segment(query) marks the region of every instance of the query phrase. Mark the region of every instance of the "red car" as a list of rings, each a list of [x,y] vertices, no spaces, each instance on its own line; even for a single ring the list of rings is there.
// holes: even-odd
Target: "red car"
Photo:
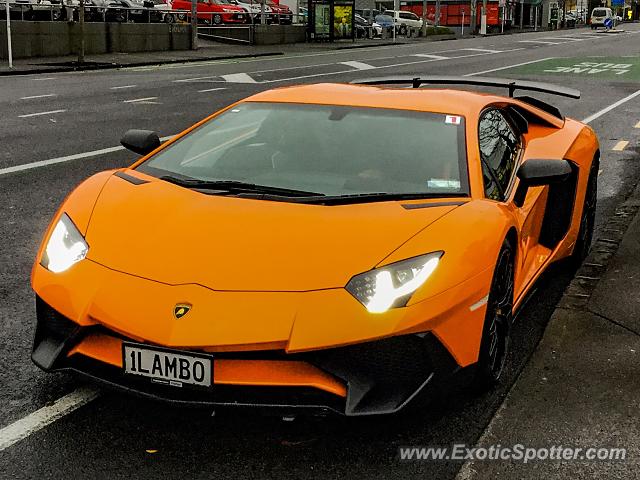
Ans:
[[[293,13],[287,5],[282,4],[278,4],[268,0],[267,5],[272,9],[273,15],[273,20],[275,23],[286,24],[292,24],[293,17]]]
[[[197,0],[197,17],[199,22],[207,24],[213,24],[218,25],[224,23],[245,23],[247,18],[246,12],[243,8],[227,3],[226,0]],[[173,0],[173,9],[178,10],[186,10],[186,12],[177,14],[178,19],[184,21],[190,19],[191,4],[191,0]]]

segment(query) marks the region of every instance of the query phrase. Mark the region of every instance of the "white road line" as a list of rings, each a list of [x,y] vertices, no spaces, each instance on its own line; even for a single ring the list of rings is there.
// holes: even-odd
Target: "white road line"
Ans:
[[[560,36],[556,37],[537,37],[537,40],[542,40],[555,41],[560,40],[579,41],[584,41],[584,39],[578,39],[571,37],[563,36]]]
[[[146,97],[144,98],[143,98],[128,100],[123,101],[123,103],[127,103],[146,102],[154,100],[155,100],[159,97]]]
[[[446,60],[452,58],[450,57],[442,56],[438,55],[428,54],[415,54],[411,56],[429,58],[435,60]]]
[[[220,87],[216,88],[213,88],[209,89],[199,90],[198,93],[203,93],[215,91],[223,90],[227,89],[224,87]]]
[[[45,94],[41,95],[37,95],[21,97],[20,100],[25,100],[36,99],[40,98],[53,97],[58,96],[55,94]]]
[[[115,86],[109,88],[112,90],[127,89],[136,87],[138,85],[125,85],[123,86]]]
[[[560,45],[567,42],[556,42],[537,40],[521,40],[517,42],[520,43],[532,43],[537,44],[556,45]]]
[[[214,76],[196,77],[192,78],[173,80],[173,83],[184,83],[202,81],[204,80],[216,82],[220,82],[223,80],[209,80],[214,78],[216,79],[221,77],[217,75]]]
[[[31,78],[31,80],[36,81],[42,81],[53,80],[56,78],[54,77],[47,77],[43,78]]]
[[[65,112],[67,111],[64,109],[59,109],[61,110],[56,110],[43,112],[33,113],[31,114],[19,115],[19,118],[25,118],[39,116],[53,114]]]
[[[548,57],[540,59],[510,65],[496,68],[462,75],[466,77],[471,76],[481,75],[494,72],[513,68],[521,66],[540,62],[552,59],[556,57]]]
[[[623,98],[603,109],[582,120],[583,123],[588,124],[610,111],[640,95],[640,90],[639,90],[628,96]]]
[[[357,61],[346,61],[344,62],[339,62],[340,64],[352,67],[358,70],[368,70],[375,69],[376,67],[372,65],[365,63]]]
[[[618,141],[614,147],[611,149],[614,151],[623,151],[629,143],[629,141],[623,140],[619,141]]]
[[[258,83],[251,77],[245,73],[238,73],[234,74],[222,75],[221,78],[227,82],[234,83]]]
[[[634,128],[639,129],[640,129],[640,120],[634,127]]]
[[[2,451],[77,409],[93,400],[99,396],[99,391],[91,388],[80,388],[55,401],[53,404],[43,407],[28,415],[5,427],[0,430],[0,451]]]
[[[498,53],[502,53],[504,52],[500,50],[496,50],[477,48],[463,48],[459,50],[463,50],[472,51],[489,53],[493,54]]]
[[[126,149],[122,146],[116,146],[92,151],[45,160],[4,168],[0,170],[0,176],[12,173],[38,168],[79,159],[88,158],[118,151]],[[173,135],[160,138],[161,142],[163,142],[173,138]]]

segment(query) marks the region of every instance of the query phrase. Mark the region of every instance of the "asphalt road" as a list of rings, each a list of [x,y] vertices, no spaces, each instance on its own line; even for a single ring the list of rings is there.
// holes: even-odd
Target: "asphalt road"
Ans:
[[[264,89],[309,82],[343,82],[362,77],[417,73],[504,76],[553,82],[578,88],[584,93],[580,101],[539,96],[557,105],[568,116],[584,120],[640,90],[640,25],[631,25],[621,34],[594,34],[588,30],[534,33],[432,43],[325,52],[312,51],[307,55],[136,68],[113,71],[0,78],[0,223],[3,227],[3,240],[0,246],[0,405],[0,430],[82,385],[66,374],[44,375],[29,360],[34,321],[34,301],[29,285],[30,268],[43,231],[61,200],[77,183],[97,171],[128,165],[135,157],[121,149],[97,155],[90,152],[118,146],[121,133],[130,128],[152,129],[168,137],[229,103]],[[447,462],[400,463],[396,458],[398,446],[472,444],[479,438],[538,342],[549,317],[572,273],[556,268],[539,283],[536,295],[523,311],[514,332],[514,350],[502,386],[490,394],[474,395],[465,386],[464,375],[430,401],[423,399],[410,412],[390,418],[360,420],[299,418],[293,422],[247,414],[219,414],[198,410],[180,410],[103,391],[97,399],[0,452],[0,477],[7,478],[310,478],[453,478],[462,464]],[[637,149],[640,127],[640,95],[619,105],[590,122],[600,137],[602,154],[599,194],[598,226],[639,179]],[[83,153],[87,156],[57,163],[65,157]],[[28,165],[52,159],[51,165]],[[27,169],[15,172],[9,169],[26,165]]]

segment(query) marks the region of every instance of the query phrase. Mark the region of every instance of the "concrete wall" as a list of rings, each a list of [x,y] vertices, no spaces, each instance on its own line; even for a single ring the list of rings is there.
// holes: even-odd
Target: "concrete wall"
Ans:
[[[302,25],[268,25],[254,24],[253,44],[260,45],[269,45],[306,42],[306,26]],[[204,38],[220,42],[235,43],[249,43],[251,40],[250,27],[226,27],[198,27],[198,33]]]
[[[97,53],[186,50],[191,48],[190,25],[144,24],[94,23],[85,23],[85,50],[87,54]],[[12,49],[14,58],[21,58],[68,55],[77,53],[80,40],[78,23],[51,22],[11,21]],[[5,22],[0,22],[0,59],[7,59],[6,26]]]

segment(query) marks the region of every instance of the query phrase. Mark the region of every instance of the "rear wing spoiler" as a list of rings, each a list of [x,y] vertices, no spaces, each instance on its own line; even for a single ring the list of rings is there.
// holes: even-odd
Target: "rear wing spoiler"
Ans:
[[[352,81],[351,84],[370,85],[410,85],[414,88],[418,88],[423,85],[464,85],[503,88],[508,88],[509,97],[513,98],[515,90],[531,91],[567,97],[577,99],[581,98],[581,92],[575,89],[546,83],[499,78],[479,77],[439,76],[423,76],[419,77],[395,76],[356,80]],[[563,121],[564,117],[558,108],[538,99],[527,96],[521,96],[516,99],[533,106]]]
[[[580,91],[570,88],[546,83],[518,80],[500,78],[478,77],[444,76],[434,76],[428,75],[419,77],[399,76],[385,77],[356,80],[350,82],[351,84],[372,85],[410,85],[414,88],[418,88],[423,85],[465,85],[503,88],[507,88],[509,93],[509,97],[513,97],[514,92],[518,90],[531,91],[567,97],[577,99],[581,97]]]

